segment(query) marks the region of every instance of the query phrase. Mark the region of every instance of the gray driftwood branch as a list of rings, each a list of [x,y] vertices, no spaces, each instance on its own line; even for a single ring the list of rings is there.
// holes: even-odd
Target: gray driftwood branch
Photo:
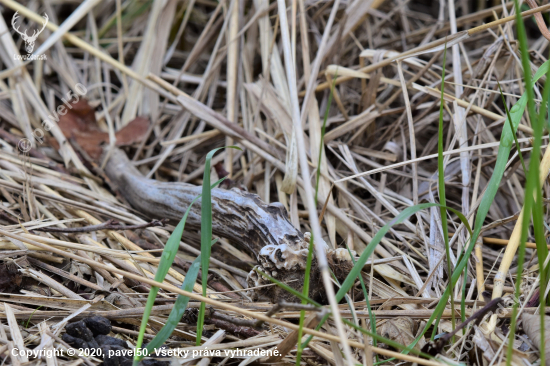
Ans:
[[[255,256],[260,264],[256,268],[300,290],[303,285],[303,274],[306,262],[309,236],[302,233],[290,223],[285,207],[280,203],[266,204],[256,195],[235,188],[228,190],[217,188],[212,191],[213,234],[228,239],[237,246]],[[154,218],[164,218],[180,220],[190,204],[202,191],[202,187],[186,183],[170,182],[161,182],[146,178],[136,169],[123,150],[115,149],[105,167],[106,174],[132,206],[146,216]],[[336,273],[346,274],[351,264],[348,253],[345,249],[332,250],[327,248],[327,253]],[[201,200],[192,206],[185,228],[200,229]],[[273,300],[289,297],[274,285],[254,292],[257,297],[267,297]],[[310,287],[314,298],[322,299],[322,285],[314,270]],[[253,270],[248,277],[249,286],[253,287],[271,283]]]

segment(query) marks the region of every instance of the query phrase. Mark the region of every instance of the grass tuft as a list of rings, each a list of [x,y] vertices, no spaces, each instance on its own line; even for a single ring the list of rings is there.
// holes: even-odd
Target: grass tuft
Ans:
[[[208,185],[208,190],[210,206],[210,225],[211,223],[211,190],[219,185],[225,178],[220,179],[212,185],[209,184],[210,180],[210,162],[214,153],[220,149],[215,149],[207,155],[205,170],[205,176],[208,171],[208,180],[203,181],[203,194],[195,198],[188,207],[184,215],[172,233],[168,240],[162,253],[158,269],[155,275],[155,281],[159,282],[163,282],[175,258],[184,230],[186,221],[193,204],[204,196],[204,186]],[[190,298],[183,296],[179,296],[166,324],[150,343],[147,345],[147,351],[151,352],[155,347],[159,347],[172,333],[181,318]],[[153,286],[149,293],[143,315],[136,345],[136,349],[141,349],[146,328],[159,288]],[[182,289],[188,291],[192,291],[198,272],[194,274],[194,268],[195,262],[200,261],[203,265],[204,252],[194,261],[182,285]],[[135,354],[133,364],[136,366],[144,356],[143,354]],[[210,258],[210,248],[213,243],[211,240],[208,244],[208,250],[206,253]],[[206,281],[203,280],[203,296],[206,296]]]

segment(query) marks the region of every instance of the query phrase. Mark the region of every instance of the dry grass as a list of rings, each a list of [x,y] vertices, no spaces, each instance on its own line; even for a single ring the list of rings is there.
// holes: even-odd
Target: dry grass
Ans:
[[[206,299],[199,280],[192,296],[178,288],[200,249],[200,234],[186,229],[175,263],[162,285],[154,281],[161,251],[175,225],[127,230],[95,230],[83,233],[42,232],[36,229],[94,226],[113,219],[124,225],[143,225],[152,219],[131,208],[103,178],[108,156],[94,165],[55,122],[47,132],[41,124],[79,83],[87,87],[86,97],[95,110],[98,129],[108,134],[107,150],[115,147],[115,134],[138,116],[148,116],[152,123],[143,140],[124,149],[142,175],[162,181],[181,181],[201,185],[206,152],[221,146],[238,145],[242,150],[223,149],[211,162],[222,165],[236,184],[258,195],[265,203],[282,202],[293,225],[334,247],[347,247],[360,255],[379,230],[407,208],[425,202],[438,203],[438,128],[444,48],[447,43],[444,91],[444,154],[446,205],[463,213],[472,227],[483,194],[492,176],[506,113],[496,81],[500,82],[509,109],[525,91],[511,2],[486,8],[485,2],[439,1],[440,8],[428,1],[376,0],[333,1],[203,0],[173,1],[85,1],[80,5],[70,1],[47,2],[0,0],[0,202],[0,358],[4,364],[88,365],[101,363],[101,359],[60,356],[41,360],[12,354],[11,349],[67,348],[61,337],[67,322],[94,315],[106,316],[113,324],[113,335],[134,345],[150,285],[161,287],[144,339],[150,340],[162,326],[178,293],[191,296],[191,310],[202,301],[215,310],[203,330],[203,346],[195,347],[196,323],[184,316],[166,345],[172,348],[201,349],[277,348],[285,354],[278,362],[296,365],[300,308],[284,309],[271,317],[265,316],[275,304],[251,301],[245,285],[250,263],[256,261],[241,245],[223,240],[213,248]],[[333,315],[317,332],[315,311],[306,310],[303,333],[316,335],[301,355],[301,364],[369,364],[395,357],[387,363],[414,362],[427,365],[464,363],[482,365],[504,363],[517,268],[517,258],[526,176],[515,147],[466,272],[452,289],[457,325],[487,304],[482,292],[505,298],[500,316],[467,325],[467,335],[459,331],[436,360],[383,345],[342,321],[346,319],[369,331],[374,314],[377,333],[407,347],[422,330],[450,281],[440,209],[435,206],[412,215],[388,231],[361,273],[372,311],[361,296],[337,304],[328,270],[323,277]],[[538,313],[539,260],[534,243],[527,243],[519,306],[523,312]],[[13,56],[26,53],[21,36],[10,27],[15,10],[19,12],[20,29],[37,29],[45,12],[50,19],[33,48],[48,59],[26,62]],[[451,269],[469,243],[469,234],[455,213],[447,210]],[[531,16],[526,16],[532,74],[547,60],[548,44]],[[539,349],[531,344],[519,322],[514,345],[513,364],[537,364]],[[516,132],[523,156],[528,162],[534,128],[526,112]],[[436,328],[430,327],[421,344],[433,335],[452,331],[450,300]],[[259,357],[202,357],[197,364],[275,361]],[[541,164],[541,181],[545,183],[550,157],[548,148]],[[22,137],[33,143],[30,154],[20,152]],[[541,100],[544,75],[535,86],[535,100]],[[322,268],[324,252],[320,244],[315,255]],[[267,322],[254,332],[252,319]],[[355,294],[363,293],[361,283],[357,281]],[[320,173],[315,202],[317,168]],[[550,192],[543,183],[543,199]],[[494,281],[498,268],[502,283]],[[219,178],[213,169],[212,183]]]

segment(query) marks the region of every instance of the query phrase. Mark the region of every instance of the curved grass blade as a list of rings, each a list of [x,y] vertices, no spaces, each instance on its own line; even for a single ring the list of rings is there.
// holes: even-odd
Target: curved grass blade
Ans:
[[[539,175],[540,153],[543,129],[543,122],[546,115],[546,102],[550,94],[550,83],[547,76],[544,88],[542,101],[538,116],[536,113],[533,88],[534,83],[531,79],[530,69],[529,48],[525,27],[522,16],[516,16],[518,39],[520,45],[521,61],[524,74],[529,116],[534,130],[533,148],[530,159],[526,187],[523,211],[524,213],[522,222],[518,258],[518,266],[515,295],[519,299],[521,285],[526,242],[532,214],[534,233],[537,246],[537,255],[540,263],[544,263],[548,253],[544,231],[544,223],[541,186]],[[546,270],[542,264],[539,269],[541,298],[540,303],[542,308],[541,312],[540,337],[541,345],[539,349],[544,350],[545,342],[544,316],[546,275]],[[515,301],[513,306],[509,337],[510,345],[515,339],[516,320],[519,302]],[[508,347],[506,365],[511,365],[513,347]],[[545,363],[546,354],[540,351],[541,365]],[[518,9],[518,1],[514,0],[514,6]]]
[[[469,244],[459,261],[451,278],[450,285],[443,294],[432,315],[421,333],[405,352],[406,352],[415,345],[432,325],[437,317],[438,320],[445,307],[450,295],[450,290],[456,283],[461,273],[465,269],[468,260],[474,247],[490,207],[493,201],[503,176],[513,142],[513,136],[514,132],[518,127],[528,102],[528,98],[525,92],[516,103],[509,111],[511,121],[504,123],[503,129],[500,140],[500,144],[494,170],[480,203],[476,216],[473,235],[471,233]],[[547,61],[538,69],[533,78],[533,84],[550,70],[550,60]]]
[[[371,329],[372,333],[376,334],[377,333],[376,328],[376,319],[375,315],[372,311],[371,307],[370,302],[364,281],[363,276],[360,275],[359,277],[362,289],[365,299],[367,309],[369,317],[369,321],[371,326]],[[356,262],[348,246],[346,246],[347,249],[351,259],[353,263],[354,266]],[[373,346],[377,347],[377,340],[373,338]],[[376,357],[377,363],[379,360],[379,358],[377,354]]]
[[[393,226],[401,223],[409,217],[419,211],[427,208],[436,206],[439,207],[445,207],[441,204],[435,203],[425,203],[409,207],[404,210],[387,224],[379,230],[372,240],[367,246],[346,278],[336,296],[337,300],[340,301],[346,293],[350,290],[365,264],[374,251],[375,248],[390,229]],[[446,206],[445,208],[455,213],[464,224],[469,232],[472,232],[465,216],[461,212]]]
[[[498,80],[497,79],[497,83],[502,100],[506,113],[507,117],[507,121],[508,121],[511,127],[513,134],[515,144],[524,172],[527,173],[527,171],[522,154],[515,130],[512,125],[512,119],[503,94],[501,86]]]
[[[175,303],[165,324],[153,339],[146,347],[149,355],[156,348],[160,347],[171,335],[173,331],[177,326],[183,315],[187,307],[189,301],[189,297],[179,295]],[[181,289],[192,293],[194,284],[197,278],[201,262],[201,255],[199,255],[193,262],[188,271],[182,284]]]
[[[513,142],[513,131],[517,130],[519,123],[527,105],[527,97],[524,93],[517,103],[510,109],[511,123],[505,123],[502,131],[498,153],[494,171],[488,184],[478,209],[473,232],[470,228],[468,222],[462,214],[453,210],[465,225],[470,233],[470,242],[466,250],[460,257],[457,265],[451,277],[451,283],[442,296],[432,315],[426,324],[420,335],[402,352],[406,353],[410,352],[444,310],[450,294],[450,290],[456,283],[459,277],[466,266],[476,241],[479,236],[484,221],[495,196],[503,176]],[[537,71],[533,79],[533,83],[539,79],[550,70],[550,60],[544,63]],[[376,246],[389,229],[385,230],[381,237],[377,236],[386,227],[382,227],[365,251],[373,244],[372,250],[365,260],[366,261]],[[318,330],[328,318],[326,315],[316,328]],[[312,340],[311,335],[304,343],[303,348]],[[389,225],[397,224],[395,217]],[[340,291],[336,295],[339,302],[343,297],[339,297]],[[410,207],[397,216],[399,217],[407,210],[414,207]],[[417,211],[409,212],[408,217]],[[354,273],[357,275],[360,270]],[[343,285],[341,291],[345,289]]]
[[[544,228],[546,224],[544,216],[544,209],[543,204],[541,182],[539,178],[541,172],[537,168],[537,172],[532,174],[538,178],[535,181],[535,189],[536,197],[534,202],[533,213],[534,234],[537,245],[537,255],[540,263],[545,263],[549,252],[546,243],[545,231]],[[535,132],[535,140],[533,146],[538,152],[531,160],[538,163],[542,141],[541,141],[544,128],[544,124],[548,105],[547,103],[550,99],[550,68],[546,75],[546,80],[543,92],[543,100],[539,112],[539,122]],[[540,280],[540,293],[546,293],[546,290],[548,281],[549,267],[542,266],[539,270]],[[544,322],[546,312],[545,307],[548,302],[548,298],[540,300],[540,321]],[[545,344],[545,329],[541,322],[540,332],[541,346]],[[523,241],[521,250],[525,251],[525,244]],[[546,362],[542,358],[540,362]],[[545,125],[548,126],[548,120]],[[549,358],[549,355],[544,356]]]

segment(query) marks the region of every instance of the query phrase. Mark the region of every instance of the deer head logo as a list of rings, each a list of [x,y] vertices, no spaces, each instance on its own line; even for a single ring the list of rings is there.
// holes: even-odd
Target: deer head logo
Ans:
[[[36,40],[39,34],[43,31],[47,24],[49,19],[47,14],[44,12],[44,20],[42,28],[38,31],[34,30],[32,36],[28,36],[25,29],[25,32],[21,32],[15,23],[18,16],[18,12],[16,12],[13,17],[11,23],[14,30],[21,35],[21,37],[25,43],[25,48],[28,53],[32,53]]]

